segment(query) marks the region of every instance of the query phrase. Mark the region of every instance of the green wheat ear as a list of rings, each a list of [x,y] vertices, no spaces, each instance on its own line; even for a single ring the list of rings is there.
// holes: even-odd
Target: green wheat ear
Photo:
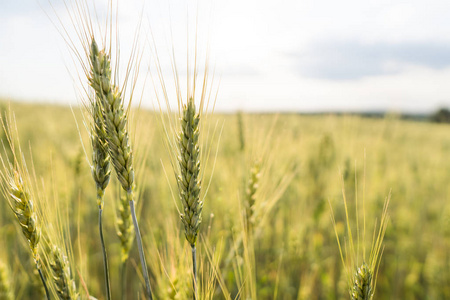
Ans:
[[[97,45],[93,39],[91,46],[90,56],[91,66],[91,73],[89,80],[91,86],[95,92],[94,98],[91,102],[90,108],[93,121],[91,128],[91,142],[93,151],[92,158],[93,165],[91,169],[92,175],[96,184],[97,194],[97,202],[99,210],[99,229],[104,265],[106,292],[107,290],[107,299],[111,299],[110,290],[110,284],[109,271],[106,248],[103,235],[102,217],[104,201],[104,196],[105,190],[110,180],[110,164],[111,156],[108,150],[108,132],[106,124],[106,119],[105,107],[109,107],[105,99],[113,96],[111,85],[111,71],[109,57],[104,51],[99,51]]]
[[[52,277],[55,285],[55,289],[58,296],[60,300],[68,300],[77,299],[76,286],[72,276],[68,260],[66,256],[62,252],[60,248],[55,245],[50,252],[50,266],[52,273]]]
[[[196,244],[200,225],[202,221],[202,214],[203,203],[200,199],[201,188],[199,132],[200,118],[200,113],[197,113],[193,97],[190,97],[186,104],[183,104],[183,109],[181,119],[181,130],[178,135],[178,163],[180,168],[177,180],[180,198],[183,206],[183,210],[180,214],[181,220],[185,229],[185,236],[191,247],[193,267],[193,300],[197,299],[197,267]]]
[[[103,119],[105,128],[109,154],[118,179],[124,190],[131,194],[133,193],[134,173],[132,162],[133,158],[127,128],[127,114],[123,106],[121,93],[118,87],[112,83],[110,59],[109,55],[103,50],[99,51],[98,47],[94,39],[92,42],[90,51],[91,69],[91,75],[89,79],[91,87],[95,90],[98,99],[103,110]]]
[[[24,183],[18,171],[14,171],[13,175],[9,180],[9,195],[11,208],[16,216],[22,230],[22,232],[27,240],[31,250],[34,259],[39,268],[40,265],[40,259],[38,251],[41,234],[40,228],[38,224],[36,213],[31,195]]]
[[[354,276],[353,285],[351,289],[351,296],[352,300],[371,300],[373,297],[373,292],[372,288],[373,284],[372,279],[373,281],[373,273],[369,266],[364,262],[357,270]]]
[[[183,211],[180,215],[185,228],[185,237],[192,247],[195,247],[200,226],[202,219],[201,213],[203,207],[203,203],[200,199],[201,186],[200,171],[200,158],[199,135],[199,130],[200,116],[196,111],[194,100],[190,98],[187,104],[183,106],[183,114],[181,120],[181,131],[178,137],[179,153],[178,161],[180,168],[180,173],[177,178],[181,201],[183,205]]]

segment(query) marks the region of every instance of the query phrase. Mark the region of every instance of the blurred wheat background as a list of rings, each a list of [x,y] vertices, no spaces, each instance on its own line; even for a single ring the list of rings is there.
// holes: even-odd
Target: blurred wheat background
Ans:
[[[334,208],[338,231],[345,232],[339,169],[343,176],[348,202],[354,204],[356,180],[360,195],[363,187],[364,148],[366,152],[365,186],[367,223],[369,235],[375,219],[379,218],[385,197],[392,188],[390,219],[385,238],[385,247],[379,270],[376,297],[380,299],[448,299],[450,295],[450,209],[449,194],[450,144],[449,125],[404,120],[394,114],[381,118],[367,118],[349,115],[326,115],[314,116],[290,114],[281,115],[241,114],[216,114],[210,121],[225,122],[215,162],[215,170],[205,202],[199,243],[200,279],[206,281],[215,278],[211,269],[216,269],[232,298],[251,297],[246,287],[253,287],[259,299],[338,299],[349,297],[331,220],[328,199]],[[103,284],[102,261],[97,229],[96,192],[80,141],[76,123],[82,124],[80,111],[66,107],[10,103],[11,108],[15,113],[23,149],[32,149],[35,170],[38,177],[45,179],[48,197],[54,197],[67,212],[77,275],[81,276],[90,294],[102,299]],[[175,187],[174,177],[169,174],[170,164],[164,145],[164,137],[157,125],[159,116],[149,111],[135,111],[136,134],[139,138],[135,161],[145,161],[136,165],[141,188],[138,203],[141,226],[151,279],[158,299],[184,299],[190,286],[188,245],[184,241],[183,230],[170,189]],[[6,201],[0,201],[1,259],[9,274],[5,279],[11,282],[16,299],[34,299],[40,283],[27,250]],[[106,193],[104,214],[105,238],[108,244],[112,282],[119,282],[120,242],[115,233],[114,223],[118,186],[116,180],[112,180],[113,187]],[[253,249],[247,250],[240,243],[248,182],[255,160],[260,161],[261,171],[253,205],[257,215]],[[128,299],[134,299],[141,288],[137,252],[133,246],[128,267]],[[223,293],[217,284],[211,291],[211,299],[224,299]],[[112,284],[112,295],[121,295],[121,285]],[[81,129],[81,138],[87,142],[87,133]],[[245,270],[249,263],[252,271],[251,277]],[[3,102],[2,111],[10,105]],[[245,255],[250,250],[252,258]]]

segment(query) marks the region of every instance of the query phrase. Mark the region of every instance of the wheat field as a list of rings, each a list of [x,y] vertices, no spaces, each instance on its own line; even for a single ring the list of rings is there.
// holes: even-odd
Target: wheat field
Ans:
[[[362,228],[362,209],[355,207],[355,199],[365,199],[366,244],[370,247],[375,224],[379,225],[386,196],[392,193],[374,299],[450,299],[450,206],[449,198],[450,166],[450,127],[446,125],[403,120],[394,114],[379,119],[348,115],[244,114],[214,114],[206,121],[221,128],[220,139],[211,139],[212,158],[205,168],[202,186],[209,189],[203,201],[203,215],[197,241],[198,299],[349,299],[345,268],[341,261],[335,231],[341,238],[342,246],[348,234],[342,192],[344,186],[348,206],[350,229],[356,234],[355,208],[359,211],[359,228]],[[75,286],[74,297],[106,299],[102,252],[97,228],[98,214],[95,187],[87,161],[90,155],[88,132],[84,128],[81,109],[59,106],[2,102],[2,113],[13,111],[22,150],[38,196],[34,204],[41,219],[43,268],[51,293],[56,292],[47,263],[47,237],[57,236],[49,223],[59,224],[71,277]],[[193,299],[191,250],[179,214],[182,205],[176,193],[177,185],[167,150],[159,113],[142,109],[134,112],[132,122],[136,177],[139,184],[136,199],[138,216],[153,294],[155,299]],[[29,249],[6,198],[0,201],[0,235],[1,241],[0,296],[6,299],[41,299],[45,295]],[[103,227],[109,263],[112,299],[136,299],[144,297],[145,289],[136,245],[131,243],[129,257],[124,271],[121,241],[117,235],[117,221],[120,217],[120,184],[113,175],[104,197]],[[10,151],[2,132],[5,152]]]

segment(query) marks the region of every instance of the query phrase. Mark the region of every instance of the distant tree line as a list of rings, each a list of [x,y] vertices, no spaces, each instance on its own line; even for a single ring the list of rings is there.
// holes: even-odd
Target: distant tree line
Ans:
[[[445,108],[441,108],[431,116],[431,120],[434,122],[439,123],[450,123],[450,110]]]

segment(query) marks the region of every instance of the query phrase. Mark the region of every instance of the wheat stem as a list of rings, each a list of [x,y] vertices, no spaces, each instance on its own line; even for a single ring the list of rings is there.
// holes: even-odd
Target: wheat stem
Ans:
[[[99,227],[99,231],[102,249],[104,267],[105,279],[105,285],[107,297],[108,300],[112,299],[111,298],[111,292],[110,283],[109,270],[107,256],[103,233],[102,218],[102,214],[103,210],[99,205],[99,221],[98,219]]]
[[[45,292],[46,294],[46,298],[49,300],[50,300],[50,296],[48,288],[44,277],[42,271],[38,266],[37,264],[37,269],[43,285],[44,287]]]
[[[138,247],[138,250],[144,278],[146,286],[146,291],[148,299],[153,299],[151,289],[148,272],[144,253],[143,249],[141,236],[138,223],[137,221],[134,202],[132,193],[131,191],[127,193],[127,195],[131,211],[132,218],[135,230],[136,239]]]
[[[121,270],[121,288],[122,298],[120,299],[125,299],[126,293],[127,282],[126,280],[127,266],[128,258],[126,258],[126,259],[122,261]]]
[[[197,296],[197,264],[196,251],[196,247],[194,246],[191,247],[192,253],[193,272],[193,299],[196,300]]]

